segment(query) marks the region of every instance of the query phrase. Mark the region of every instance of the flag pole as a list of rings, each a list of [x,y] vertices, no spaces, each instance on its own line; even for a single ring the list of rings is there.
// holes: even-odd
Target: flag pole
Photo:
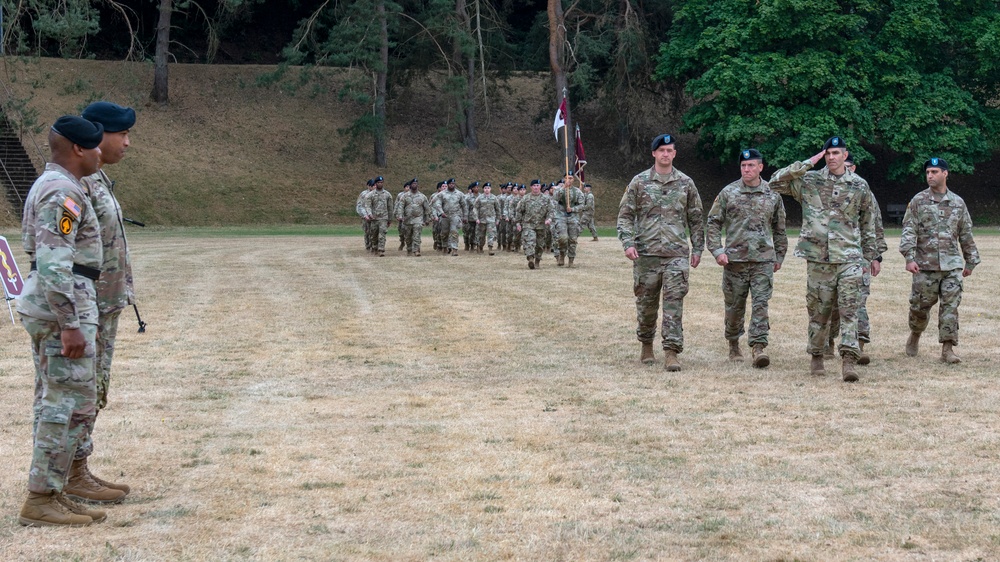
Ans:
[[[564,140],[564,148],[565,170],[564,178],[568,178],[570,174],[568,148],[568,127],[565,120],[563,124]],[[570,202],[570,190],[572,186],[572,183],[569,185],[564,186],[566,211],[569,212],[571,207]],[[563,90],[564,102],[567,100],[568,91],[564,86]],[[569,110],[569,106],[567,102],[567,113]]]

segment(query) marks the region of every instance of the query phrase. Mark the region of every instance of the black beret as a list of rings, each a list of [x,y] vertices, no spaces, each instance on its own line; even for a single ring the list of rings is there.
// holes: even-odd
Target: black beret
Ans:
[[[942,158],[934,157],[927,161],[924,165],[924,170],[930,167],[934,167],[939,168],[946,171],[948,170],[948,165],[947,161]]]
[[[847,149],[847,145],[846,141],[842,138],[838,136],[834,136],[829,139],[825,142],[823,146],[823,151],[832,148],[838,148],[846,150]]]
[[[405,188],[409,188],[412,183],[412,181],[409,181],[409,180],[403,184],[404,189]]]
[[[78,116],[64,115],[56,120],[51,127],[53,131],[85,149],[92,149],[99,146],[103,137],[103,126],[99,123],[95,123]]]
[[[490,182],[486,182],[484,185],[484,189],[486,187],[491,187],[491,183]]]
[[[846,158],[845,161],[847,163],[854,164],[854,157],[852,153],[849,153]]]
[[[367,182],[367,186],[372,187],[370,186],[374,186],[375,182],[374,179],[369,179]]]
[[[441,181],[437,183],[436,188],[439,189],[447,183],[445,181]]]
[[[418,179],[415,177],[410,180],[410,183],[418,183]]]
[[[651,151],[654,151],[661,146],[675,144],[675,139],[669,134],[661,134],[653,139],[651,145]]]
[[[455,183],[455,178],[449,178],[446,183]]]
[[[586,188],[592,188],[592,185],[588,183],[585,183],[584,186]]]
[[[753,148],[741,150],[740,157],[740,162],[751,160],[763,160],[763,156],[758,150]]]
[[[106,132],[118,132],[125,131],[132,128],[136,121],[136,114],[133,108],[127,107],[123,107],[111,102],[103,101],[99,101],[90,104],[82,113],[82,117],[90,121],[102,124]]]
[[[384,181],[384,178],[381,176],[377,176],[379,177],[374,178],[374,182],[378,183],[376,182]]]

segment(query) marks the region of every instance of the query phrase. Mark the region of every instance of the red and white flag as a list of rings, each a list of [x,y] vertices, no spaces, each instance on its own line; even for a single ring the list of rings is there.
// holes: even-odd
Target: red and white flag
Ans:
[[[575,172],[577,177],[579,177],[581,182],[585,182],[584,168],[587,163],[581,135],[579,125],[576,125],[575,129],[576,137],[576,155]]]
[[[560,106],[556,113],[554,121],[553,128],[556,140],[558,141],[559,129],[565,127],[566,107],[567,99],[564,97]]]

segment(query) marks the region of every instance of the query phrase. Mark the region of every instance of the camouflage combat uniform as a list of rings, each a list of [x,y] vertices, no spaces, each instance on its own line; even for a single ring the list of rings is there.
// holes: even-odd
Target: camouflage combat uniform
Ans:
[[[632,178],[621,199],[617,223],[618,236],[625,250],[634,247],[639,257],[633,263],[634,289],[637,313],[637,337],[640,342],[652,343],[655,337],[657,316],[662,292],[663,315],[661,331],[664,349],[679,353],[683,351],[683,300],[688,291],[690,256],[702,254],[704,246],[703,206],[693,180],[675,168],[668,174],[660,175],[651,168]],[[690,249],[687,240],[687,231],[690,231]]]
[[[748,341],[751,347],[756,345],[767,346],[769,330],[768,303],[772,295],[774,264],[783,262],[788,243],[785,231],[785,212],[781,197],[769,189],[767,181],[762,180],[759,186],[746,186],[742,180],[737,180],[724,188],[716,198],[706,220],[706,241],[708,249],[716,259],[725,252],[730,262],[724,267],[722,286],[725,306],[725,338],[733,342],[743,335],[747,295],[751,295],[752,302]],[[722,230],[726,230],[726,246],[722,244]]]
[[[522,242],[522,232],[516,229],[517,220],[516,215],[518,206],[523,197],[519,194],[512,194],[507,207],[507,213],[510,224],[511,236],[508,250],[512,252],[516,252],[521,248]]]
[[[446,248],[457,251],[458,245],[459,230],[467,219],[468,213],[465,196],[456,189],[445,189],[439,196],[433,208],[439,219],[443,233],[447,232]]]
[[[463,226],[463,236],[464,244],[466,251],[477,248],[477,231],[475,223],[471,218],[476,199],[480,196],[476,193],[470,192],[465,195],[466,217]]]
[[[540,259],[543,252],[543,246],[544,234],[547,229],[544,221],[552,219],[552,211],[550,199],[542,194],[529,194],[521,197],[515,212],[515,223],[520,225],[524,252],[525,256],[529,258]]]
[[[864,267],[876,257],[875,221],[870,190],[866,180],[848,170],[838,178],[825,167],[819,171],[810,171],[811,161],[801,161],[777,171],[770,179],[769,186],[775,192],[792,197],[803,205],[803,224],[794,254],[807,260],[807,308],[809,319],[807,352],[813,356],[822,355],[826,344],[828,326],[835,301],[839,307],[841,328],[840,353],[857,359],[859,355],[857,315]]]
[[[471,222],[477,225],[477,231],[478,251],[482,251],[485,242],[491,251],[496,243],[497,233],[497,221],[501,214],[500,203],[497,196],[490,194],[488,195],[484,193],[478,196],[473,204]]]
[[[508,208],[508,203],[511,196],[509,193],[502,193],[498,197],[498,201],[500,212],[497,221],[497,243],[499,251],[506,250],[509,244],[510,238],[510,225],[507,212]]]
[[[442,223],[437,220],[438,216],[434,209],[436,205],[436,202],[440,195],[441,191],[437,189],[429,198],[429,203],[432,210],[434,221],[432,225],[432,236],[434,244],[433,249],[436,250],[440,250],[444,248],[446,244],[445,238],[442,234]]]
[[[365,211],[367,216],[373,217],[370,228],[372,229],[372,250],[376,252],[383,253],[385,248],[388,224],[392,217],[393,205],[392,196],[387,190],[375,188],[365,200]]]
[[[553,248],[556,256],[566,256],[575,260],[580,226],[579,214],[584,211],[586,204],[584,194],[579,188],[573,187],[569,189],[569,212],[567,212],[566,187],[558,187],[553,190],[552,198],[554,211],[553,230]]]
[[[909,327],[912,333],[922,333],[928,325],[930,308],[939,300],[939,342],[958,345],[959,318],[958,311],[963,289],[963,269],[973,270],[981,261],[972,233],[972,222],[967,206],[962,198],[950,190],[940,196],[928,188],[915,196],[908,205],[903,221],[903,227],[899,249],[907,263],[916,262],[920,272],[913,275],[910,299]]]
[[[870,295],[872,279],[870,264],[863,265],[862,280],[858,310],[857,314],[858,320],[858,342],[871,343],[870,319],[867,310],[867,300]],[[885,240],[883,224],[879,205],[873,194],[872,199],[872,211],[876,220],[876,229],[875,227],[877,260],[889,249]],[[840,332],[839,307],[835,305],[831,315],[829,333],[829,342],[833,342]],[[827,352],[832,353],[833,346],[828,342]]]
[[[26,200],[22,225],[23,245],[33,264],[18,305],[22,323],[30,335],[36,375],[36,389],[34,409],[34,449],[29,475],[29,490],[36,493],[61,492],[78,447],[90,447],[89,436],[96,414],[95,341],[99,316],[94,278],[100,271],[102,255],[99,223],[84,186],[69,172],[57,164],[49,163],[32,187]],[[86,343],[84,356],[78,360],[62,356],[61,330],[79,328]]]
[[[588,228],[593,238],[597,238],[598,234],[596,228],[595,221],[596,199],[593,193],[585,193],[585,208],[581,214],[580,223],[580,229]]]
[[[366,218],[365,201],[370,194],[372,190],[367,188],[359,194],[356,204],[356,212],[361,217],[364,234],[365,249],[370,252],[372,249],[371,222]]]
[[[408,254],[420,254],[420,250],[423,225],[431,222],[433,218],[433,212],[428,198],[418,191],[414,192],[408,190],[398,197],[395,208],[395,213],[397,220],[402,226],[404,238],[403,242]]]

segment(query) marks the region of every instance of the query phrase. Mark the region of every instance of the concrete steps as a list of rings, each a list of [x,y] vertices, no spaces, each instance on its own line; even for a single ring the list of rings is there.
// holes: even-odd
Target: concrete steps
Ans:
[[[16,130],[7,119],[6,116],[0,115],[0,182],[11,205],[19,215],[23,212],[24,201],[32,185],[39,174],[27,153]]]

